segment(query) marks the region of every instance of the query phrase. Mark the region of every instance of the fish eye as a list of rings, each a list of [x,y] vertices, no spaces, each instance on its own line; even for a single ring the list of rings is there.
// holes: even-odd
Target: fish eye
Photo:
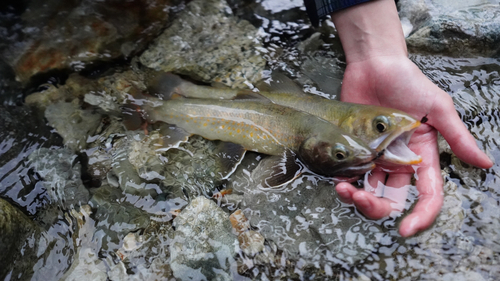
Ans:
[[[389,127],[390,123],[389,119],[385,116],[381,115],[383,116],[377,116],[374,120],[373,122],[374,126],[379,133],[383,133],[386,132]]]
[[[335,146],[332,153],[334,157],[338,160],[343,160],[347,158],[348,156],[348,152],[344,146],[342,145],[338,145],[336,146]]]

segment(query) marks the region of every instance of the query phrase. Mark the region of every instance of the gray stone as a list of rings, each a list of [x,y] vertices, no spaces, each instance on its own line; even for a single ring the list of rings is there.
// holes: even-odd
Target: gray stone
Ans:
[[[81,177],[81,164],[75,161],[77,156],[68,148],[64,148],[52,150],[47,148],[42,148],[33,152],[29,157],[36,172],[43,178],[43,182],[52,203],[64,210],[69,210],[89,201],[90,195],[88,191],[83,184]]]
[[[101,122],[102,116],[99,114],[90,110],[81,109],[78,100],[75,99],[72,103],[61,102],[55,103],[48,106],[45,112],[45,115],[50,125],[55,128],[58,133],[62,136],[65,145],[75,151],[79,151],[87,147],[87,140],[96,133],[96,131]]]
[[[254,228],[268,240],[274,242],[282,251],[286,252],[290,260],[302,260],[310,266],[316,262],[325,262],[328,255],[339,259],[354,262],[364,259],[371,253],[377,243],[384,234],[376,223],[364,219],[348,209],[338,200],[333,184],[323,178],[311,175],[304,175],[281,188],[275,189],[258,189],[259,176],[251,172],[257,164],[260,157],[253,153],[247,155],[231,178],[227,188],[232,188],[235,195],[242,194],[243,200],[236,206],[241,209]],[[232,196],[228,196],[227,200],[231,200]]]
[[[195,79],[206,82],[219,82],[231,87],[246,88],[246,84],[258,81],[265,66],[265,60],[257,53],[256,48],[260,46],[257,39],[257,29],[245,20],[239,20],[233,16],[231,10],[225,0],[212,0],[206,1],[196,0],[189,3],[184,11],[179,14],[170,27],[165,30],[148,49],[140,57],[141,63],[156,70],[171,71],[189,76]]]
[[[213,202],[203,197],[196,197],[174,220],[175,233],[170,245],[171,259],[171,266],[174,276],[181,280],[234,280],[234,275],[236,272],[236,266],[234,258],[237,241],[236,235],[232,232],[232,228],[229,220],[229,216]]]
[[[0,278],[5,278],[9,272],[17,276],[19,275],[26,279],[34,273],[32,267],[36,260],[29,260],[30,258],[35,259],[34,254],[38,248],[35,242],[42,236],[42,229],[29,218],[5,200],[0,198],[0,264],[3,264],[0,268]],[[28,260],[16,262],[14,261],[24,258],[22,252],[25,252],[25,256]],[[24,264],[28,264],[27,268],[23,268]]]
[[[14,33],[0,45],[0,57],[15,69],[18,81],[27,82],[34,75],[56,69],[70,69],[74,71],[80,71],[96,61],[109,61],[122,57],[130,57],[143,50],[154,37],[158,35],[169,21],[172,8],[182,1],[159,0],[131,0],[125,4],[110,0],[96,1],[73,0],[62,3],[56,0],[41,1],[29,1],[19,23],[7,29],[8,33]]]
[[[126,193],[143,197],[144,196],[155,196],[162,192],[156,185],[149,185],[138,175],[136,167],[129,161],[129,155],[131,148],[131,144],[135,141],[139,141],[144,138],[144,132],[139,132],[135,133],[129,132],[126,137],[118,139],[114,144],[110,152],[111,156],[111,166],[112,170],[110,172],[113,176],[117,178],[119,187]],[[109,178],[111,175],[107,174]]]
[[[174,231],[170,222],[161,222],[151,221],[150,225],[146,228],[142,234],[135,232],[131,232],[124,238],[122,247],[117,251],[117,255],[121,257],[124,267],[130,275],[126,276],[127,280],[163,280],[173,278],[173,274],[171,269],[169,260],[170,256],[169,248],[169,244],[173,236]],[[130,272],[134,272],[133,276]]]
[[[122,240],[128,233],[140,230],[144,230],[150,223],[150,216],[144,211],[127,201],[126,197],[120,189],[109,186],[102,186],[94,191],[90,202],[91,206],[96,209],[94,216],[96,220],[96,232],[99,232],[98,236],[102,238],[102,244],[99,246],[104,250],[117,250]],[[154,201],[151,197],[150,201]],[[103,238],[103,234],[107,237]]]
[[[25,101],[27,105],[39,108],[44,111],[47,106],[59,102],[71,102],[75,99],[83,99],[85,94],[96,90],[98,86],[97,81],[83,77],[77,74],[71,74],[66,81],[64,85],[46,85],[47,88],[39,92],[33,93],[26,97]]]
[[[400,17],[403,19],[408,19],[413,26],[413,32],[406,40],[410,51],[417,52],[423,52],[440,53],[448,55],[464,57],[465,56],[498,56],[500,53],[500,7],[497,3],[484,0],[470,1],[457,1],[436,0],[432,1],[400,1],[398,5],[400,9]]]

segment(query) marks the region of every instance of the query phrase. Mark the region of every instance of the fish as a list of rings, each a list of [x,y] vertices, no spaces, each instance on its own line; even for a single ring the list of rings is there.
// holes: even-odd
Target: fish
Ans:
[[[300,173],[302,164],[311,172],[328,177],[355,177],[366,173],[375,167],[373,160],[377,157],[377,153],[368,147],[360,140],[328,122],[314,115],[270,102],[266,100],[235,99],[229,100],[205,99],[195,99],[180,97],[176,97],[165,100],[148,96],[136,102],[138,106],[134,113],[139,112],[142,119],[151,124],[162,122],[174,125],[183,129],[189,134],[195,134],[210,140],[218,140],[238,144],[246,151],[254,151],[275,157],[276,161],[265,161],[269,175],[262,184],[266,186],[277,187],[297,177]],[[300,162],[293,161],[296,157]]]
[[[341,128],[365,142],[371,148],[382,155],[376,161],[380,164],[414,165],[421,162],[422,158],[408,148],[409,141],[414,132],[422,123],[403,111],[379,106],[342,102],[304,93],[294,82],[284,75],[276,75],[270,84],[262,82],[257,85],[259,92],[244,90],[198,85],[182,79],[178,76],[170,73],[159,72],[151,76],[147,82],[149,93],[164,98],[174,93],[191,98],[233,99],[239,97],[245,97],[251,99],[267,99],[274,103],[306,112],[317,116]]]

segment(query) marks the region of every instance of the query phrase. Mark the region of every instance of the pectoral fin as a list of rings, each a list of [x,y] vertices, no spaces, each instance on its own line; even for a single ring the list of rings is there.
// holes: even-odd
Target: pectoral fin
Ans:
[[[284,185],[296,179],[302,173],[302,167],[296,162],[295,155],[291,152],[287,151],[281,156],[271,156],[264,158],[252,172],[252,178],[260,184],[263,189],[275,189]]]
[[[242,160],[246,151],[243,146],[235,143],[227,142],[220,141],[215,153],[218,157],[219,164],[221,168],[219,172],[223,179],[227,179],[236,169]]]
[[[145,122],[141,112],[139,106],[132,104],[121,105],[122,115],[122,119],[123,123],[127,129],[127,130],[131,130],[133,131],[143,127],[143,125]]]
[[[157,151],[166,151],[171,148],[177,148],[182,143],[187,141],[191,135],[191,134],[187,132],[183,129],[174,125],[166,124],[162,124],[159,131],[162,136],[162,142],[158,147]]]

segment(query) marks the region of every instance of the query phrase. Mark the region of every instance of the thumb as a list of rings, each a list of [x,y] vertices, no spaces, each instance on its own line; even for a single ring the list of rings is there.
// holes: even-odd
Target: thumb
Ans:
[[[428,117],[428,123],[439,131],[450,145],[452,150],[458,158],[465,162],[480,168],[489,168],[494,164],[488,157],[477,145],[475,138],[470,133],[456,112],[452,98],[441,89],[442,93],[439,93],[440,98],[437,99]]]

